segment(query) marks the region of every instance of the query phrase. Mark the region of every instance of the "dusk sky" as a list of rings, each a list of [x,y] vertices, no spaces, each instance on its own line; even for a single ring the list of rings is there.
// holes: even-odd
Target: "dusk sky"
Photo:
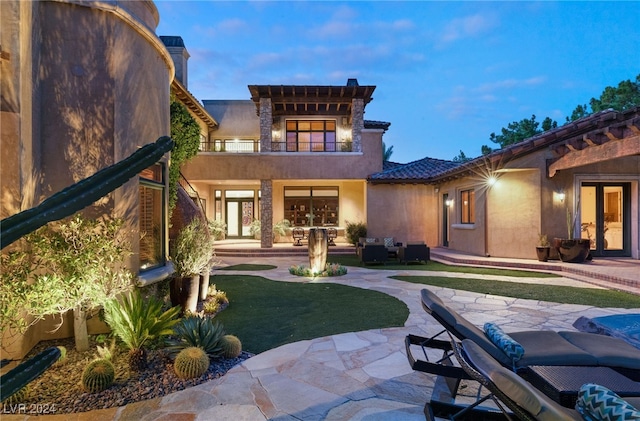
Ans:
[[[275,2],[253,1],[155,1],[161,16],[157,35],[181,35],[190,54],[188,88],[197,99],[251,99],[246,85],[261,84],[284,85],[345,85],[348,78],[357,78],[360,85],[376,85],[373,100],[366,108],[365,119],[390,122],[391,126],[384,136],[385,143],[394,147],[391,161],[405,163],[426,157],[452,159],[462,150],[469,157],[479,156],[481,145],[498,146],[489,140],[490,133],[533,114],[540,123],[547,115],[562,125],[578,104],[587,104],[592,97],[599,97],[604,88],[635,77],[640,73],[640,2],[515,2],[283,1]]]

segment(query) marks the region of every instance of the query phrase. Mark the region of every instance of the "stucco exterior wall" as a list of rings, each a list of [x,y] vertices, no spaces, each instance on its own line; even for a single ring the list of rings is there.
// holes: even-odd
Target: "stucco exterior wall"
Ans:
[[[257,114],[254,102],[250,100],[203,100],[203,104],[208,113],[219,123],[219,128],[211,135],[217,139],[248,138],[258,139],[260,136],[260,120]]]
[[[404,243],[424,241],[428,246],[434,246],[438,244],[438,222],[437,203],[438,199],[433,186],[421,184],[381,184],[373,185],[369,184],[367,188],[367,208],[368,212],[367,225],[367,235],[374,237],[384,237],[393,236],[395,240]]]
[[[171,59],[154,32],[158,22],[158,13],[153,2],[72,2],[56,1],[24,2],[15,0],[0,2],[1,47],[10,54],[9,59],[2,59],[2,164],[0,176],[2,183],[2,218],[38,204],[47,197],[80,180],[128,156],[141,146],[169,133],[169,86],[174,73]],[[134,252],[138,249],[139,188],[137,177],[84,211],[89,216],[109,215],[124,218],[133,230],[130,237]],[[35,326],[9,350],[9,358],[23,356],[38,340],[49,338],[52,325],[46,323]],[[135,253],[127,264],[134,272],[138,271],[138,259]],[[54,335],[67,335],[68,331],[64,329]],[[5,197],[13,198],[5,203]]]

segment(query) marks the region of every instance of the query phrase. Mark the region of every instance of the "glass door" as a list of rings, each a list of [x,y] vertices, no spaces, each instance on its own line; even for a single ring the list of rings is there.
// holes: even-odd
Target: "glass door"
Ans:
[[[630,256],[630,183],[583,183],[581,187],[580,202],[581,226],[581,238],[589,239],[591,244],[591,251],[594,256]]]
[[[247,200],[227,199],[226,203],[227,231],[227,238],[252,238],[250,230],[254,217],[254,203],[253,199]]]

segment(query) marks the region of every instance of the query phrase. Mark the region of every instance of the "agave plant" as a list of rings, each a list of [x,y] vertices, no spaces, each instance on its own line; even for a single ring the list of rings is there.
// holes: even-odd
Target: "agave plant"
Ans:
[[[199,347],[203,349],[210,358],[216,358],[221,356],[223,352],[222,338],[225,334],[223,325],[209,317],[189,316],[182,319],[174,328],[175,339],[168,340],[168,345],[167,349],[169,353],[175,356],[182,350],[189,347]]]
[[[138,290],[134,290],[120,300],[110,300],[104,306],[105,322],[110,326],[113,332],[129,349],[129,367],[135,371],[144,369],[147,365],[147,353],[144,346],[148,341],[173,333],[172,329],[178,321],[177,317],[181,307],[173,307],[162,313],[162,302],[154,297],[150,297],[146,300],[142,298]]]

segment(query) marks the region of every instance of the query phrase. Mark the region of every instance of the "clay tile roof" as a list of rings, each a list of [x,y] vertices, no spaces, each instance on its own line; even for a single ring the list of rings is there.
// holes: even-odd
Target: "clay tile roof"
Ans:
[[[367,129],[381,129],[385,131],[388,129],[391,124],[390,122],[377,121],[373,120],[364,120],[364,128]]]
[[[411,162],[407,164],[385,163],[383,172],[373,174],[368,177],[368,181],[375,183],[391,183],[395,182],[406,183],[428,183],[431,178],[443,172],[461,165],[456,162],[432,158],[423,158],[423,159]]]

